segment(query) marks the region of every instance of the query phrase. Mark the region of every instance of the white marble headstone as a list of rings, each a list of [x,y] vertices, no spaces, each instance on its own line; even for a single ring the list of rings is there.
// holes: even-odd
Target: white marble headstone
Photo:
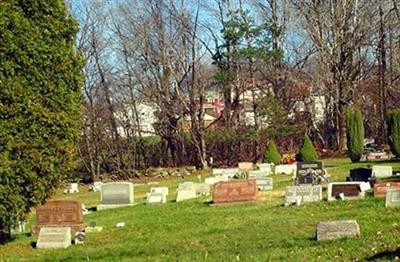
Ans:
[[[71,244],[71,228],[69,227],[42,227],[40,230],[38,240],[36,246],[36,247],[40,249],[53,248],[66,248],[70,246]]]
[[[393,171],[392,166],[373,166],[372,169],[372,176],[378,178],[388,177],[392,176]]]

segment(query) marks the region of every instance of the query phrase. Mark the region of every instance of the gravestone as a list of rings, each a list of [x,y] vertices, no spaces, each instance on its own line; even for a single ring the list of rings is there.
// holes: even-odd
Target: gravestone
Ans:
[[[242,202],[253,201],[257,200],[257,190],[256,181],[251,179],[252,180],[231,181],[225,182],[221,182],[214,184],[213,189],[213,203],[216,204],[225,203]]]
[[[229,178],[233,178],[239,171],[239,169],[237,168],[221,168],[217,169],[213,169],[212,172],[213,176],[217,177],[219,176],[223,176]]]
[[[38,240],[36,246],[36,248],[42,249],[53,248],[66,248],[70,246],[71,244],[71,228],[69,227],[42,227],[40,230]]]
[[[102,210],[111,208],[115,208],[134,205],[134,190],[133,183],[127,182],[113,182],[111,183],[106,183],[101,186],[101,204],[97,208],[97,210]]]
[[[269,173],[263,170],[252,170],[254,171],[249,171],[248,173],[248,177],[251,178],[262,177],[266,177],[270,174]]]
[[[385,206],[386,207],[396,207],[400,206],[400,189],[389,189],[386,191]]]
[[[194,188],[189,188],[187,189],[182,189],[178,190],[177,195],[176,202],[180,202],[186,200],[196,198],[197,196],[196,192]]]
[[[392,176],[393,172],[393,170],[391,166],[373,166],[372,169],[372,176],[377,178],[381,178],[388,177]]]
[[[296,164],[285,164],[283,165],[276,165],[275,168],[275,174],[295,174],[296,172]]]
[[[17,225],[13,228],[11,229],[11,233],[25,233],[26,231],[26,222],[22,221],[19,221]]]
[[[72,232],[81,231],[85,229],[85,225],[83,221],[82,206],[78,201],[66,200],[57,200],[55,201],[49,201],[44,205],[41,206],[36,209],[37,224],[32,226],[32,233],[37,235],[42,227],[70,227]]]
[[[95,181],[93,184],[92,189],[94,192],[101,191],[101,187],[104,183],[100,181]]]
[[[210,185],[209,185],[205,183],[196,183],[195,185],[194,183],[194,188],[197,196],[202,196],[211,194],[210,193]]]
[[[359,186],[360,187],[360,191],[363,192],[367,191],[371,189],[371,186],[369,182],[361,182]]]
[[[244,171],[249,171],[253,169],[253,163],[251,162],[239,162],[238,165],[239,170]]]
[[[385,197],[386,193],[388,189],[400,189],[400,182],[378,182],[374,184],[373,193],[374,193],[374,197]]]
[[[315,185],[319,184],[319,180],[318,177],[322,177],[324,174],[323,163],[320,161],[315,161],[313,162],[297,162],[296,167],[296,172],[295,185]]]
[[[388,160],[390,159],[390,155],[388,153],[384,152],[370,152],[366,155],[366,159],[367,161],[382,160]]]
[[[304,175],[296,176],[295,181],[295,185],[315,185],[319,184],[318,181],[317,176],[316,178],[313,174],[309,173]]]
[[[344,238],[348,238],[360,236],[360,229],[358,224],[356,220],[342,220],[338,221],[333,221],[319,222],[317,225],[317,241],[326,240],[339,239]]]
[[[300,162],[300,161],[296,163],[296,176],[302,176],[307,174],[311,171],[313,171],[319,175],[322,176],[324,173],[323,164],[321,161],[305,162]]]
[[[322,187],[319,185],[310,185],[306,186],[290,186],[286,187],[285,198],[285,205],[289,205],[302,203],[311,202],[316,202],[322,200]]]
[[[371,180],[372,174],[372,170],[368,168],[356,168],[358,169],[354,169],[350,170],[350,174],[348,178],[346,179],[349,181],[357,181],[368,182]]]
[[[359,199],[363,198],[365,194],[361,191],[360,186],[361,182],[334,182],[328,184],[328,195],[327,200],[329,201],[333,201],[340,197],[342,193],[343,195],[346,200]]]
[[[148,194],[146,201],[147,204],[163,204],[167,202],[165,194],[152,192]]]
[[[70,186],[69,190],[68,190],[70,194],[74,193],[78,193],[79,191],[79,187],[78,183],[71,183]]]
[[[252,178],[256,181],[256,183],[258,190],[263,191],[269,191],[273,189],[273,179],[269,177],[254,177],[256,178]]]
[[[150,193],[155,193],[162,194],[166,196],[170,193],[169,192],[168,187],[153,187],[151,188],[150,189]]]
[[[267,175],[267,176],[271,174],[272,172],[273,174],[273,169],[274,165],[269,163],[258,163],[257,165],[260,171],[264,171]]]

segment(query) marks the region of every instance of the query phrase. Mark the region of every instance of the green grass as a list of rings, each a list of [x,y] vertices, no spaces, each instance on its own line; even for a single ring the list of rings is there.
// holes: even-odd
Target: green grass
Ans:
[[[270,192],[260,193],[260,203],[210,207],[204,203],[208,198],[197,199],[178,203],[173,202],[176,195],[175,190],[180,180],[162,181],[158,186],[169,186],[170,192],[168,204],[148,206],[143,204],[145,195],[151,186],[145,185],[135,187],[135,199],[140,205],[131,207],[100,211],[84,216],[85,222],[96,221],[98,225],[103,227],[103,232],[87,234],[85,245],[74,245],[64,250],[39,250],[31,248],[31,243],[36,241],[36,237],[20,234],[11,242],[0,247],[0,261],[189,261],[358,261],[363,261],[377,253],[388,252],[381,260],[392,260],[398,254],[390,253],[399,248],[400,208],[384,208],[384,199],[377,199],[369,195],[363,200],[329,202],[323,201],[300,206],[282,207],[285,186],[292,184],[291,176],[278,175],[274,177],[274,190]],[[338,219],[356,219],[361,226],[361,237],[357,238],[319,242],[315,241],[315,227],[318,222]],[[350,168],[366,166],[371,163],[352,164],[346,159],[330,159],[323,162],[333,178],[338,181],[344,181]],[[53,198],[60,199],[75,199],[85,203],[88,207],[98,205],[99,193],[88,192],[87,188],[81,188],[80,194],[64,195],[60,192]],[[125,222],[126,226],[122,228],[115,228],[117,222]],[[396,169],[400,169],[400,162],[383,164],[390,164]],[[198,177],[192,177],[188,179],[196,181]]]

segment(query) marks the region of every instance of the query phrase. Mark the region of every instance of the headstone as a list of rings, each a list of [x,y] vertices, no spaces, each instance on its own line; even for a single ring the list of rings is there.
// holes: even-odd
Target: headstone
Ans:
[[[196,192],[194,188],[189,188],[191,189],[179,189],[177,193],[177,195],[176,202],[180,202],[186,200],[196,198],[197,196]]]
[[[400,189],[389,189],[386,191],[385,206],[386,207],[396,207],[400,206]]]
[[[361,191],[360,186],[361,182],[334,182],[328,184],[328,195],[327,200],[329,201],[333,201],[340,197],[339,196],[342,192],[346,200],[349,199],[359,199],[364,197],[364,192]]]
[[[71,244],[71,228],[69,227],[42,227],[40,230],[38,240],[36,246],[36,247],[40,249],[53,248],[66,248],[70,246]]]
[[[390,159],[390,155],[388,153],[384,152],[370,152],[366,155],[366,159],[367,161],[382,160],[388,160]]]
[[[391,166],[373,166],[372,169],[372,176],[377,178],[381,178],[388,177],[392,176],[393,170]]]
[[[377,182],[376,184],[375,182],[373,189],[374,197],[385,197],[386,193],[388,189],[400,189],[400,182]]]
[[[350,174],[347,180],[350,181],[357,181],[368,182],[371,180],[372,174],[372,170],[368,168],[356,168],[358,169],[354,169],[350,170]]]
[[[170,193],[169,192],[168,187],[153,187],[151,188],[150,189],[150,193],[155,193],[162,194],[166,196]]]
[[[296,164],[285,164],[283,165],[276,165],[275,168],[275,174],[295,174],[296,172]]]
[[[70,185],[69,192],[70,194],[74,193],[78,193],[79,192],[78,183],[71,183]]]
[[[42,227],[70,227],[72,232],[82,231],[85,227],[83,220],[82,206],[78,201],[66,200],[58,200],[54,201],[48,201],[45,205],[41,206],[36,209],[37,224],[32,227],[32,234],[38,234]]]
[[[290,186],[286,187],[285,198],[285,205],[291,205],[297,203],[299,200],[301,203],[310,202],[314,202],[322,200],[322,187],[319,185],[310,185],[306,186]]]
[[[92,189],[94,192],[101,191],[101,187],[104,183],[100,181],[95,181],[93,184]]]
[[[273,189],[273,179],[269,177],[256,177],[253,179],[257,182],[256,183],[258,190],[263,191],[269,191]]]
[[[149,193],[147,197],[146,203],[149,204],[163,204],[167,202],[166,199],[166,195],[161,193]]]
[[[296,171],[296,175],[298,176],[302,176],[307,174],[311,171],[313,171],[319,175],[322,176],[324,173],[323,164],[324,163],[320,161],[306,162],[299,162],[301,161],[297,162]]]
[[[132,206],[134,203],[134,188],[132,183],[128,182],[113,182],[111,183],[106,183],[101,186],[101,204],[97,208],[97,210],[102,210],[106,209],[113,208],[128,206]]]
[[[360,235],[360,229],[358,224],[356,220],[342,220],[340,221],[330,221],[322,222],[318,223],[317,228],[317,240],[319,241],[324,240],[328,240],[346,238],[356,237]]]
[[[205,183],[196,183],[194,186],[195,191],[197,196],[205,196],[210,194],[210,185],[209,185]]]
[[[257,165],[259,168],[259,170],[263,171],[268,174],[267,175],[267,176],[271,174],[272,172],[273,174],[273,169],[274,165],[269,163],[258,163]]]
[[[253,201],[257,200],[257,188],[255,180],[250,179],[250,180],[235,181],[221,182],[218,183],[213,186],[213,204],[225,203],[240,202]]]
[[[322,177],[324,173],[323,167],[323,163],[319,161],[316,161],[312,162],[297,162],[296,167],[296,172],[295,185],[315,185],[319,184],[319,182],[318,177]]]
[[[360,185],[360,191],[363,192],[367,191],[371,189],[371,186],[369,182],[361,182]]]
[[[217,177],[219,176],[223,176],[229,178],[233,178],[239,171],[239,169],[237,168],[218,168],[220,169],[214,168],[212,171],[213,176]]]
[[[27,231],[25,231],[26,229],[26,222],[22,221],[19,221],[17,225],[10,231],[13,233],[23,233]]]
[[[251,178],[262,177],[266,177],[270,174],[269,173],[263,170],[256,170],[252,171],[249,171],[248,173],[248,177]]]
[[[249,171],[253,169],[253,163],[251,162],[239,162],[238,165],[239,170],[244,171]]]

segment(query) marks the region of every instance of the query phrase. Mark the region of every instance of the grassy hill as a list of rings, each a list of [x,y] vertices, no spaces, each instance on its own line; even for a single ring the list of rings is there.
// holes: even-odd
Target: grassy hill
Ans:
[[[384,260],[391,260],[400,255],[400,251],[396,252],[399,247],[400,215],[400,208],[384,208],[384,199],[374,198],[369,194],[362,200],[311,203],[301,206],[283,207],[284,188],[292,183],[291,176],[283,175],[274,175],[274,190],[270,192],[260,193],[260,203],[210,207],[204,203],[208,198],[197,199],[178,203],[174,202],[176,185],[184,180],[164,181],[156,186],[169,186],[170,192],[168,204],[150,206],[142,204],[151,185],[140,185],[135,187],[135,200],[141,204],[131,207],[100,211],[84,216],[85,223],[94,221],[104,229],[99,233],[87,233],[84,245],[74,245],[64,250],[34,250],[31,245],[36,241],[35,237],[22,234],[16,236],[15,240],[0,247],[0,261],[92,261],[96,260],[111,261],[364,261],[370,258],[378,258]],[[318,242],[315,238],[315,230],[317,222],[338,219],[357,219],[361,229],[361,238]],[[335,181],[344,181],[349,169],[357,167],[366,167],[369,163],[352,164],[348,159],[330,159],[323,162]],[[62,195],[60,190],[54,199],[77,199],[89,207],[98,205],[100,196],[81,187],[81,193],[70,195]],[[400,163],[383,163],[392,165],[395,170],[400,170]],[[117,222],[125,222],[126,226],[122,228],[115,228]],[[34,223],[33,217],[28,224]],[[191,177],[192,181],[198,177]]]

